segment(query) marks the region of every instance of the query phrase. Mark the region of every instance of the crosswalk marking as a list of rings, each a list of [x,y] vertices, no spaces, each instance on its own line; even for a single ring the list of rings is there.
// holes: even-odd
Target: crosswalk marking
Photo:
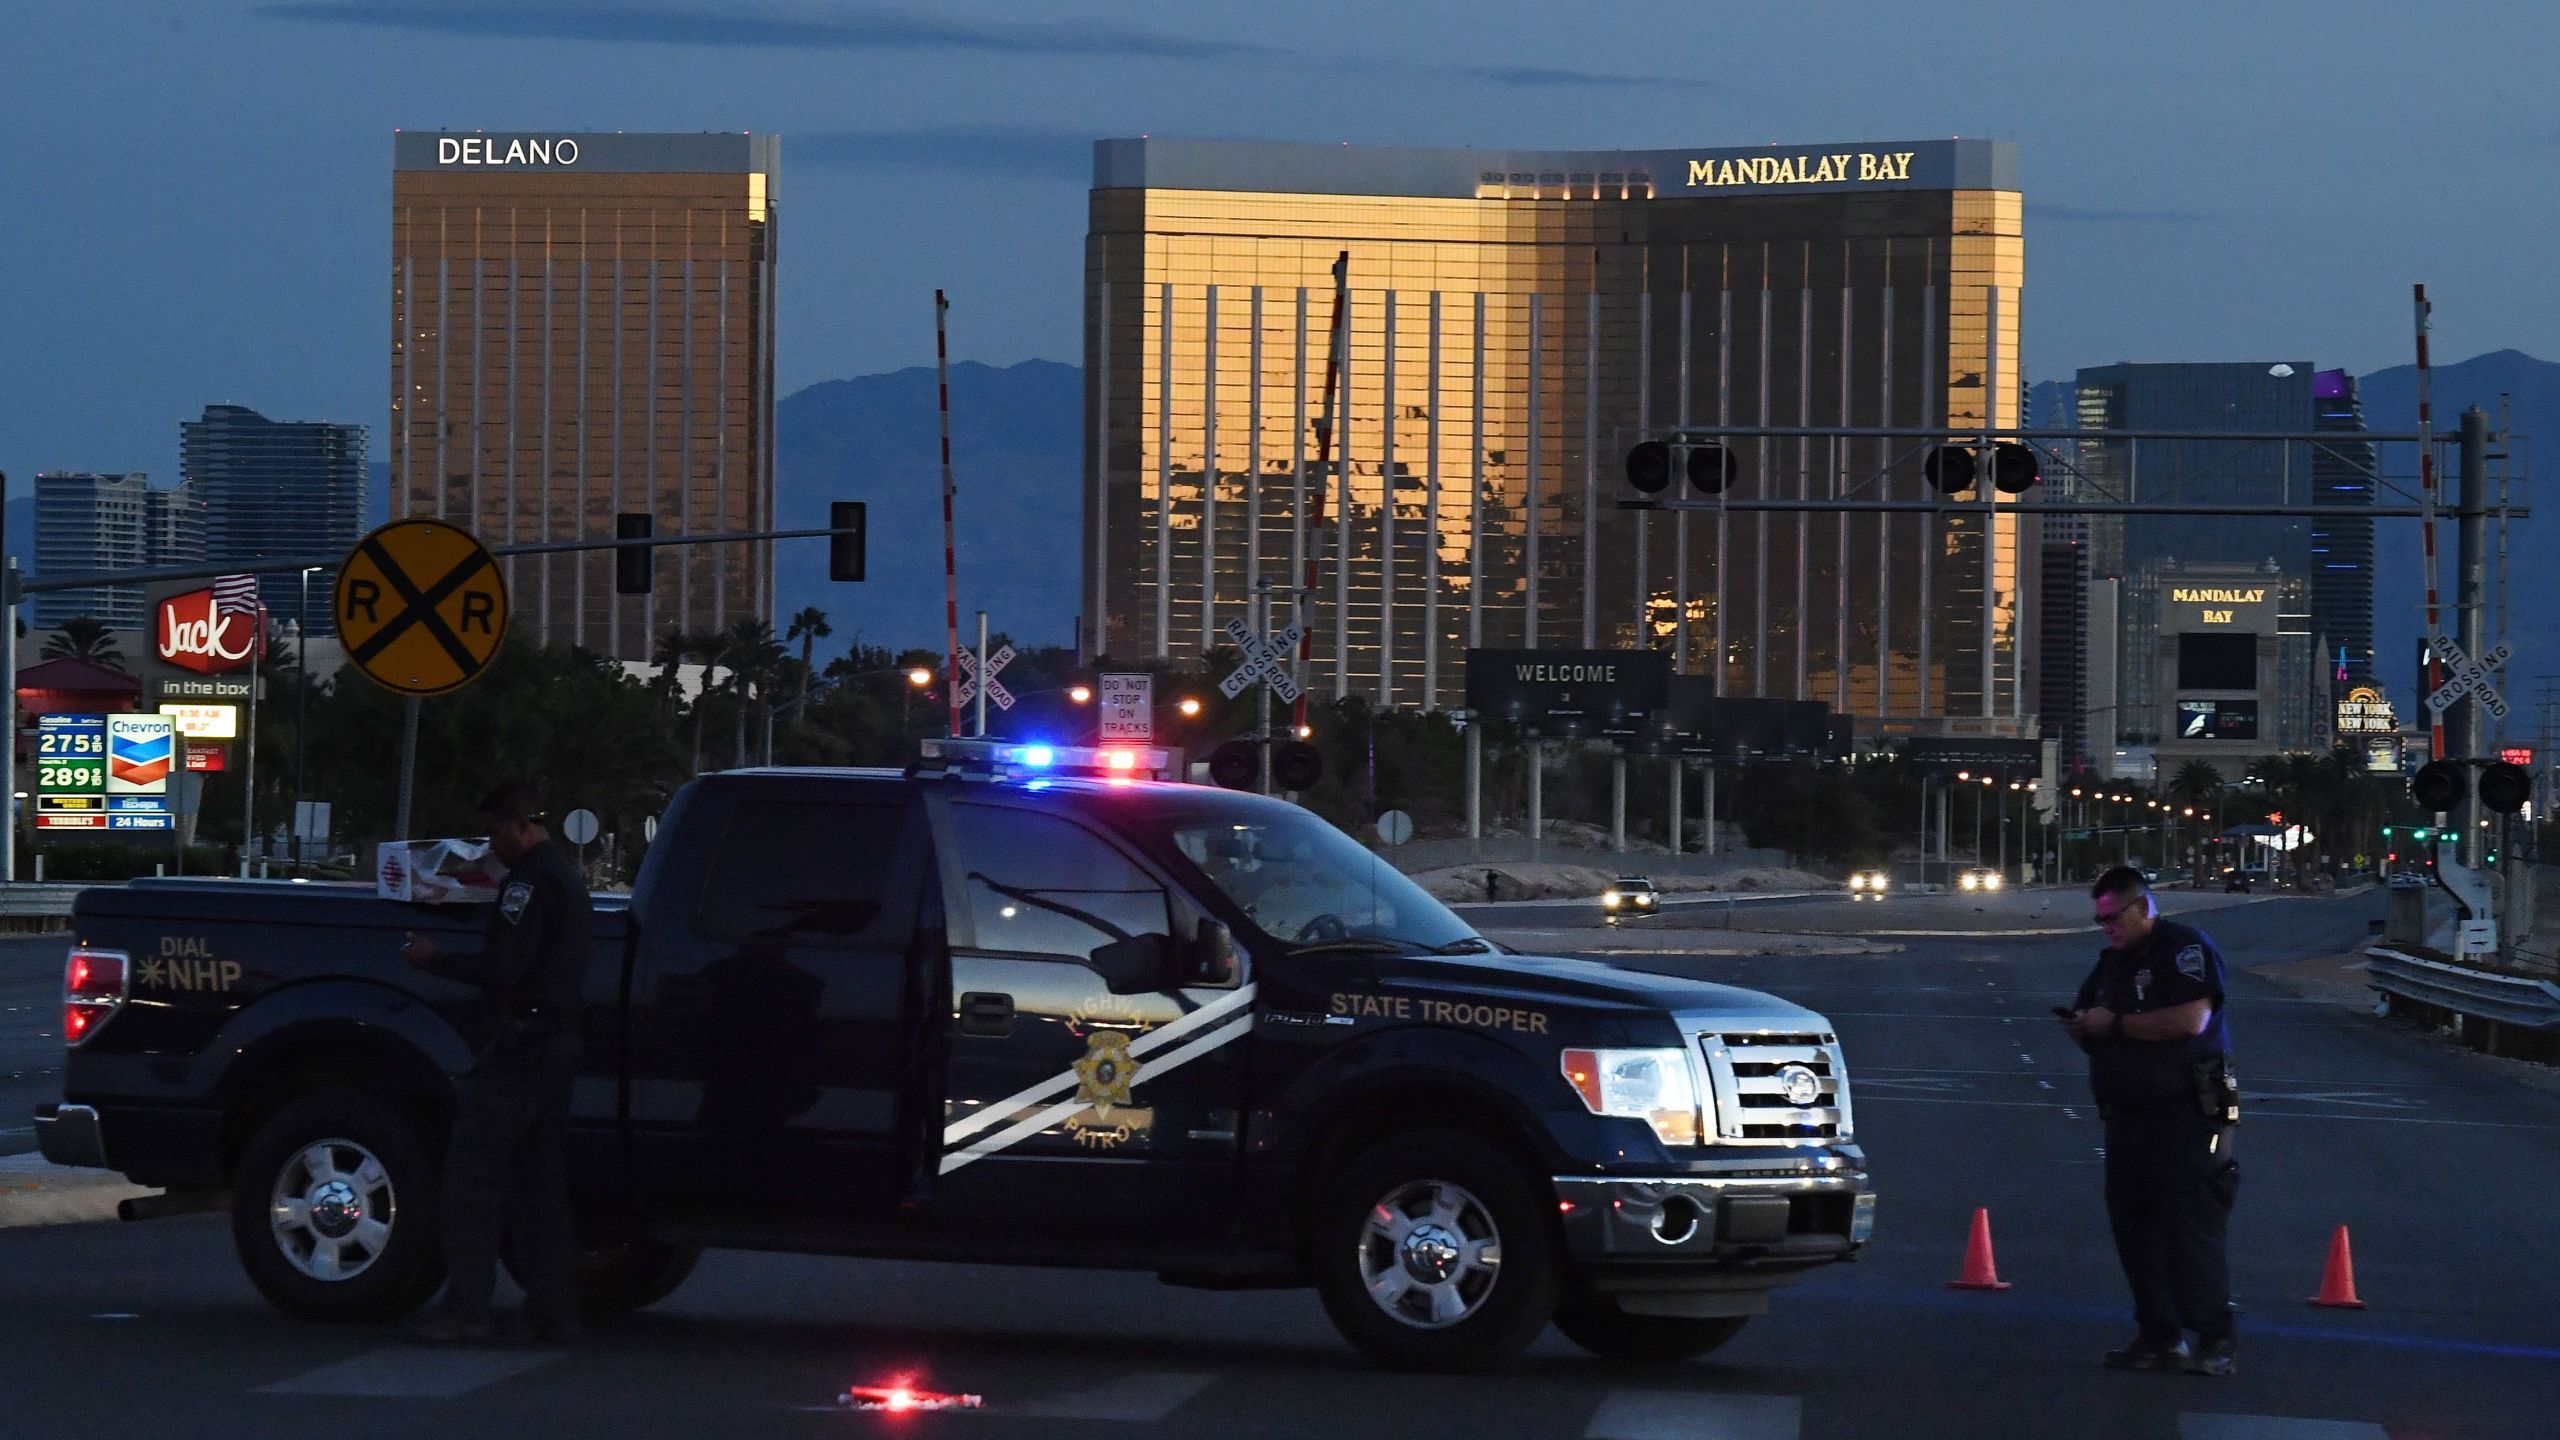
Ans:
[[[1039,1418],[1103,1421],[1160,1421],[1217,1380],[1216,1375],[1172,1372],[1136,1372],[1088,1388],[1063,1392],[1023,1402],[989,1406],[1001,1414]]]
[[[1586,1440],[1797,1440],[1801,1426],[1801,1400],[1792,1396],[1718,1394],[1683,1391],[1618,1389],[1606,1396],[1585,1432]]]
[[[377,1350],[257,1388],[253,1393],[398,1398],[452,1398],[555,1362],[567,1353],[559,1350],[445,1350],[416,1347],[399,1347]]]
[[[2235,1414],[2182,1413],[2179,1418],[2181,1440],[2390,1440],[2384,1428],[2376,1423]]]

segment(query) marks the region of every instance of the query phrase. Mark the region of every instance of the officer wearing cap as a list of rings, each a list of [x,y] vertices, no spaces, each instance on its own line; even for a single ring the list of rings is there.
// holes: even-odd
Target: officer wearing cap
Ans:
[[[2195,928],[2161,918],[2140,870],[2118,865],[2092,886],[2094,919],[2108,943],[2061,1024],[2090,1057],[2092,1089],[2105,1123],[2105,1193],[2114,1239],[2133,1296],[2138,1332],[2132,1343],[2103,1357],[2110,1367],[2230,1376],[2236,1368],[2235,1326],[2228,1284],[2224,1236],[2239,1174],[2230,1139],[2237,1112],[2225,1017],[2224,963],[2210,938]]]
[[[591,953],[591,901],[579,866],[551,840],[532,786],[511,781],[497,786],[479,804],[495,852],[508,869],[478,954],[446,953],[429,938],[412,936],[402,952],[412,966],[479,989],[487,1025],[472,1068],[460,1079],[443,1180],[443,1247],[450,1280],[441,1303],[412,1327],[413,1337],[432,1343],[486,1343],[498,1335],[491,1308],[501,1241],[527,1294],[526,1319],[531,1338],[563,1343],[579,1336],[573,1272],[576,1249],[564,1155],[565,1122],[582,1048],[577,1024],[583,975]]]

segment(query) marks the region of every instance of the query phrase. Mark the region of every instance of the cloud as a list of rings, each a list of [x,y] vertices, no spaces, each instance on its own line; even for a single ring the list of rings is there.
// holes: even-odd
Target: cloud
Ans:
[[[468,0],[447,4],[396,0],[279,0],[255,7],[260,15],[291,21],[420,31],[485,38],[573,40],[664,45],[969,51],[984,53],[1173,59],[1208,59],[1273,53],[1252,43],[1172,35],[1083,20],[981,22],[899,10],[855,1],[775,0],[729,6],[673,3],[611,4],[593,0],[531,0],[531,4]]]
[[[2172,209],[2132,209],[2085,207],[2029,202],[2026,207],[2027,217],[2077,223],[2133,223],[2194,224],[2207,223],[2223,218],[2212,213]]]
[[[1085,183],[1091,179],[1094,133],[1032,127],[929,127],[906,129],[787,133],[786,158],[793,167],[859,170],[905,169],[943,172],[966,171]]]
[[[1628,74],[1611,74],[1545,67],[1448,67],[1443,73],[1519,88],[1637,88],[1704,89],[1710,84],[1705,78]]]

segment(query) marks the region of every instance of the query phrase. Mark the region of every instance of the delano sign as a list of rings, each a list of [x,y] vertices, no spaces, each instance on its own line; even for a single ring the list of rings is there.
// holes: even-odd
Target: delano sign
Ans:
[[[1466,653],[1468,709],[1480,717],[1511,721],[1537,733],[1619,736],[1637,736],[1669,702],[1669,656],[1648,650],[1470,650]]]

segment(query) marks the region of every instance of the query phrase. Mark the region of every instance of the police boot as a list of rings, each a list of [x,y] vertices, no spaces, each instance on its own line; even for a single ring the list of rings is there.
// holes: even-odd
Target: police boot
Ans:
[[[2123,1348],[2106,1351],[2102,1361],[2108,1368],[2142,1371],[2176,1370],[2190,1363],[2190,1353],[2183,1339],[2159,1342],[2139,1338]]]
[[[2234,1376],[2236,1372],[2236,1339],[2229,1337],[2217,1339],[2200,1340],[2195,1352],[2184,1364],[2187,1373],[2219,1378]]]

